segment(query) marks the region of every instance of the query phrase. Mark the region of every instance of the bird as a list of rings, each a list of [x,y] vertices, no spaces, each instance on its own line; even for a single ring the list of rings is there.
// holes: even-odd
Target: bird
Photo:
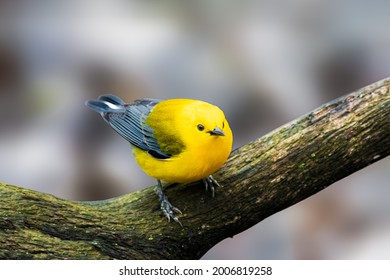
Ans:
[[[188,183],[203,180],[206,190],[210,189],[214,198],[215,188],[221,185],[213,178],[212,174],[219,170],[227,160],[231,152],[233,143],[233,135],[223,111],[215,105],[199,100],[179,98],[163,100],[147,98],[136,100],[132,103],[126,103],[116,95],[106,94],[85,102],[86,106],[99,113],[102,117],[116,132],[130,143],[133,149],[133,154],[138,164],[145,173],[157,180],[156,192],[159,198],[161,210],[168,220],[173,220],[181,224],[175,213],[183,214],[180,210],[171,204],[163,190],[163,182],[168,184],[179,183]]]

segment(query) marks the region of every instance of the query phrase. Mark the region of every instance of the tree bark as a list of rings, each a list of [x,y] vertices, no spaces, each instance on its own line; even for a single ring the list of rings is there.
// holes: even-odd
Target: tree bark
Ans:
[[[0,182],[0,258],[5,259],[198,259],[220,241],[243,231],[275,213],[284,209],[322,190],[331,184],[389,155],[390,151],[390,79],[385,79],[338,99],[334,100],[307,114],[234,151],[226,164],[214,177],[223,186],[217,189],[216,196],[212,198],[210,192],[206,192],[202,183],[168,186],[166,192],[172,203],[184,212],[178,216],[183,226],[173,222],[168,222],[159,209],[159,203],[153,187],[108,200],[92,202],[81,202],[69,201],[46,194],[6,184]]]

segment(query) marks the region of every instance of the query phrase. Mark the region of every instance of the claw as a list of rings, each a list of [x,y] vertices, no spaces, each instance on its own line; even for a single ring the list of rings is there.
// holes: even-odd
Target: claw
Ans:
[[[215,194],[215,187],[220,187],[220,184],[211,176],[213,175],[210,175],[204,179],[203,180],[206,190],[207,191],[209,187],[212,193],[212,197],[214,198]]]
[[[157,194],[159,197],[161,208],[162,211],[169,221],[172,219],[173,220],[178,223],[182,226],[181,222],[179,220],[175,215],[174,212],[176,212],[180,214],[182,214],[182,213],[178,208],[174,206],[169,202],[167,197],[164,193],[162,188],[162,184],[160,180],[156,180],[158,181],[158,185],[156,189]]]

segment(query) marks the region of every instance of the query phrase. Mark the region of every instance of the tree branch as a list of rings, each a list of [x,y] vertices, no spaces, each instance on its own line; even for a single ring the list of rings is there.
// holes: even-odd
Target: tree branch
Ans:
[[[234,151],[226,165],[214,176],[224,187],[218,188],[215,199],[198,183],[168,187],[167,193],[173,203],[185,213],[179,216],[183,228],[178,223],[168,222],[159,209],[159,203],[153,187],[108,200],[92,202],[77,202],[65,200],[34,191],[0,183],[0,258],[7,259],[192,259],[199,258],[218,242],[245,230],[266,218],[320,191],[335,182],[390,154],[390,79],[386,79],[328,103],[313,111]]]

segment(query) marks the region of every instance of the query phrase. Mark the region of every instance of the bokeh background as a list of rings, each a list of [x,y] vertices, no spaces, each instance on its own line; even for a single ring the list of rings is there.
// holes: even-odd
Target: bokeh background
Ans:
[[[56,1],[10,0],[0,2],[0,181],[53,194],[59,197],[76,200],[95,200],[118,196],[155,183],[142,172],[133,159],[128,143],[111,130],[98,115],[85,107],[83,102],[104,93],[114,93],[128,101],[145,97],[164,99],[178,97],[201,99],[216,104],[224,110],[234,132],[236,148],[319,106],[323,103],[390,75],[390,0],[274,0],[248,1],[216,0],[212,1],[114,0]],[[390,258],[390,157],[346,178],[318,194],[269,218],[243,233],[221,242],[205,255],[203,259],[375,259]]]

